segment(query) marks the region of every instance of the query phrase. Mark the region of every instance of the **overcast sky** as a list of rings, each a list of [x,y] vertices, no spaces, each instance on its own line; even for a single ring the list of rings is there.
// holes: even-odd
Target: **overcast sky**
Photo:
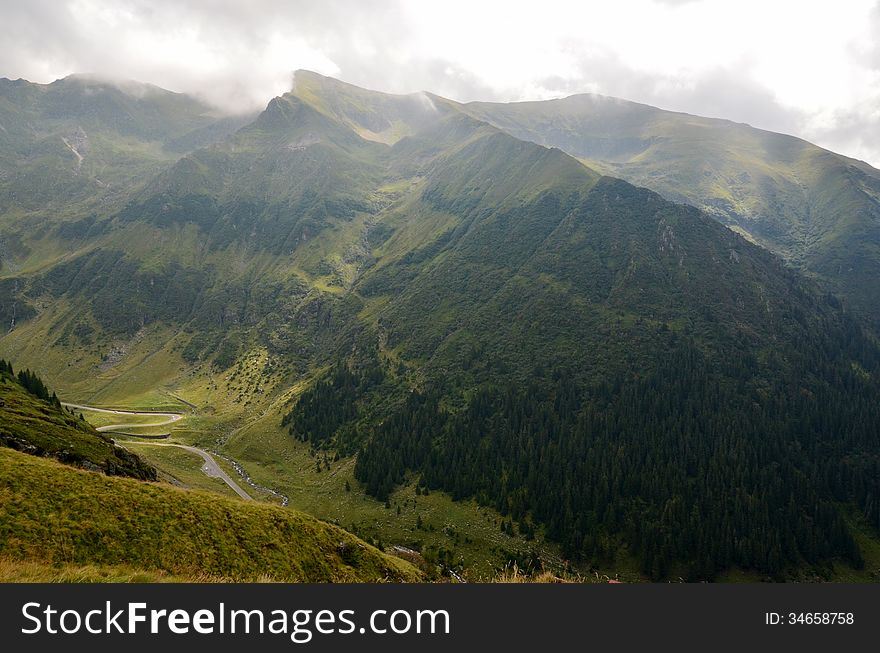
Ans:
[[[46,82],[77,72],[135,79],[178,91],[191,92],[228,109],[260,107],[289,88],[292,70],[304,67],[370,88],[393,92],[430,91],[462,101],[543,99],[581,92],[596,92],[696,114],[733,119],[771,130],[795,134],[880,167],[880,1],[694,0],[515,1],[445,0],[441,2],[242,0],[0,0],[0,76]]]

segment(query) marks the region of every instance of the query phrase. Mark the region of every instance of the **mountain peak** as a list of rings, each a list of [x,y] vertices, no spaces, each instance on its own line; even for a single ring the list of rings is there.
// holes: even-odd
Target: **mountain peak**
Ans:
[[[291,92],[295,94],[304,87],[307,88],[322,88],[326,90],[334,89],[360,95],[364,95],[390,97],[408,97],[422,93],[401,94],[389,93],[364,88],[331,76],[324,75],[314,71],[303,69],[297,69],[293,75],[293,85]]]
[[[424,92],[401,95],[369,90],[307,70],[297,70],[294,74],[294,83],[289,95],[297,98],[321,113],[344,124],[366,139],[390,145],[417,131],[446,113],[445,103],[440,105]]]

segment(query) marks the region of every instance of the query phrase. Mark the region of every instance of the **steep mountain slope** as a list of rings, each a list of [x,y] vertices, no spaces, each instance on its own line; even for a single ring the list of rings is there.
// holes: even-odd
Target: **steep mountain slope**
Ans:
[[[826,287],[847,300],[863,314],[880,321],[880,172],[864,163],[828,151],[797,138],[755,129],[743,124],[671,112],[603,96],[579,95],[558,100],[507,104],[469,103],[463,110],[514,135],[547,146],[558,147],[602,171],[656,191],[671,200],[693,204],[820,279]]]
[[[80,238],[99,228],[95,226],[96,217],[119,208],[131,192],[186,152],[219,139],[251,120],[251,116],[225,117],[196,99],[150,85],[133,82],[110,82],[86,76],[72,76],[44,85],[18,80],[0,79],[0,269],[4,274],[46,263],[68,240]]]
[[[114,444],[109,438],[98,432],[86,422],[63,409],[57,401],[49,399],[41,382],[37,381],[33,386],[43,390],[43,398],[23,386],[4,361],[0,361],[0,447],[7,447],[33,455],[55,458],[67,464],[104,472],[109,475],[125,476],[145,480],[156,480],[156,471],[136,455]]]
[[[176,341],[187,364],[209,359],[225,370],[256,337],[272,349],[302,360],[296,364],[307,370],[316,351],[327,351],[339,331],[324,328],[331,309],[343,313],[340,323],[349,319],[354,306],[337,300],[356,278],[367,254],[368,240],[381,234],[378,216],[400,201],[417,172],[390,170],[387,145],[362,138],[349,124],[333,117],[343,112],[330,102],[318,103],[300,74],[296,91],[273,100],[256,120],[222,142],[187,154],[136,192],[120,210],[103,213],[89,220],[90,228],[69,241],[63,260],[42,273],[16,276],[0,282],[0,315],[6,323],[20,326],[7,337],[9,350],[28,363],[46,359],[46,348],[75,349],[83,353],[59,381],[70,391],[69,379],[90,379],[95,366],[103,366],[111,352],[130,348],[144,328],[187,329]],[[442,112],[430,111],[436,121]],[[53,377],[57,370],[41,370]],[[40,319],[31,319],[45,307]]]
[[[859,511],[872,529],[879,525],[876,423],[880,422],[880,348],[839,303],[771,255],[691,207],[673,204],[652,192],[600,175],[565,153],[516,138],[437,97],[428,97],[433,110],[414,109],[414,98],[387,96],[301,73],[292,92],[273,100],[255,121],[217,144],[190,152],[131,196],[122,208],[99,215],[100,232],[85,235],[59,265],[6,279],[0,308],[16,307],[16,327],[0,339],[0,352],[12,352],[78,398],[105,397],[127,383],[127,397],[159,384],[198,392],[207,414],[223,401],[233,406],[222,433],[236,431],[250,411],[285,412],[284,425],[325,458],[357,455],[355,474],[369,494],[382,499],[408,479],[458,498],[472,497],[505,515],[504,531],[545,532],[573,559],[604,564],[621,551],[655,579],[673,572],[706,579],[734,565],[778,577],[829,576],[832,564],[860,565],[861,555],[843,515]]]
[[[543,523],[570,555],[604,557],[622,542],[640,558],[644,573],[662,579],[673,564],[695,578],[707,578],[732,564],[773,574],[838,556],[860,565],[860,557],[834,502],[857,501],[875,524],[877,384],[880,351],[831,297],[824,297],[775,258],[689,207],[677,206],[619,180],[597,178],[560,152],[533,146],[475,125],[476,137],[427,165],[421,201],[435,212],[454,216],[443,233],[396,259],[366,271],[354,290],[382,302],[375,312],[380,341],[393,357],[418,366],[418,392],[388,411],[388,378],[377,392],[374,371],[334,385],[334,393],[312,395],[286,418],[293,433],[319,446],[360,447],[357,475],[371,493],[382,499],[413,470],[431,488],[481,500],[520,521],[523,530]],[[335,405],[361,405],[342,419],[328,418],[322,395]],[[407,238],[407,224],[387,242]],[[681,534],[700,531],[702,541]]]

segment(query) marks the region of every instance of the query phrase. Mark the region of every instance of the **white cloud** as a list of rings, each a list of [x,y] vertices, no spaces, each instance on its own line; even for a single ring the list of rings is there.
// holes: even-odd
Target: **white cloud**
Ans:
[[[295,2],[280,0],[176,2],[169,0],[25,0],[6,2],[4,45],[0,54],[0,74],[46,82],[73,72],[92,72],[147,81],[176,90],[193,92],[232,109],[259,106],[289,86],[292,69],[309,68],[372,88],[401,92],[429,90],[459,99],[537,99],[587,91],[614,95],[675,109],[746,121],[756,126],[795,133],[830,147],[880,164],[880,145],[875,137],[880,103],[880,10],[873,0],[849,0],[840,3],[751,0],[632,0],[628,2],[543,0],[539,2],[451,0],[444,2]]]

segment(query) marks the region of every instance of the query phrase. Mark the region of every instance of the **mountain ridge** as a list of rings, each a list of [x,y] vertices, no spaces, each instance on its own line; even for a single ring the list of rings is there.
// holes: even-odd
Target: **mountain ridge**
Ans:
[[[876,304],[880,296],[880,261],[876,255],[880,236],[880,172],[868,164],[821,148],[801,138],[753,128],[746,124],[668,111],[615,98],[582,95],[541,102],[499,104],[475,102],[462,105],[465,110],[519,137],[560,148],[605,173],[660,192],[668,199],[693,204],[820,280],[826,288],[848,300],[862,314],[876,323]]]

